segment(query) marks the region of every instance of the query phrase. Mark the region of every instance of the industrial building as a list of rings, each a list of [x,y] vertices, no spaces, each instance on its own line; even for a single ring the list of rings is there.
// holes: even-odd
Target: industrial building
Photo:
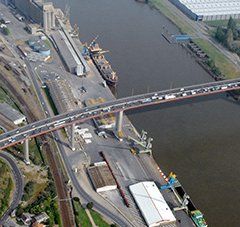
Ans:
[[[54,103],[59,113],[63,113],[74,110],[75,109],[79,107],[78,104],[78,103],[73,94],[70,85],[66,80],[59,79],[57,80],[50,80],[46,82],[49,92]]]
[[[235,19],[240,19],[240,1],[238,0],[186,0],[170,0],[171,2],[192,19],[197,21],[201,21],[222,20],[227,20],[231,17]]]
[[[176,223],[176,219],[155,183],[152,181],[147,181],[143,182],[137,183],[136,184],[129,186],[130,191],[135,201],[136,202],[145,221],[149,227],[159,226],[169,224],[174,224]]]
[[[72,38],[66,33],[68,32],[61,31],[57,31],[53,33],[52,32],[52,37],[56,45],[67,68],[70,73],[80,76],[86,75],[89,70],[89,67],[88,67],[86,62],[82,55],[77,48]]]
[[[88,167],[88,174],[97,193],[106,191],[113,190],[117,189],[117,185],[109,168],[106,162],[99,162],[93,164],[95,165]]]
[[[115,120],[115,115],[111,113],[112,114],[107,114],[103,116],[95,118],[93,120],[97,128],[104,129],[109,129],[115,127],[116,119]],[[88,99],[85,101],[85,105],[87,106],[91,106],[99,104],[106,102],[106,99],[105,99],[101,97],[94,99],[95,98]],[[107,111],[106,109],[105,111]]]
[[[55,28],[55,9],[52,2],[47,2],[43,0],[5,0],[5,4],[9,4],[10,3],[16,7],[26,18],[35,22],[39,24],[43,27],[46,32],[51,29]]]
[[[26,121],[26,117],[21,113],[6,103],[0,103],[0,114],[7,118],[8,119],[16,125],[19,125],[25,122]]]

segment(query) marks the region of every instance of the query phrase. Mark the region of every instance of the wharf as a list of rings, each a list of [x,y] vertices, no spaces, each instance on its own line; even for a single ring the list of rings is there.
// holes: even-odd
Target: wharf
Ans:
[[[119,142],[113,134],[111,130],[108,130],[107,139],[98,136],[92,120],[81,124],[81,127],[90,129],[88,130],[93,136],[93,143],[84,145],[84,152],[82,152],[78,149],[73,153],[69,148],[66,153],[71,163],[73,169],[77,167],[79,170],[76,175],[81,185],[85,187],[86,191],[97,199],[101,197],[110,204],[114,206],[118,210],[120,210],[124,217],[128,219],[132,226],[145,226],[144,221],[129,191],[128,187],[133,184],[142,181],[153,180],[161,185],[166,184],[166,176],[159,171],[159,168],[153,157],[145,154],[133,155],[130,151],[129,142],[126,138],[130,136],[136,139],[138,138],[138,134],[128,118],[124,114],[123,123],[123,130],[124,138],[122,142]],[[100,97],[108,101],[116,99],[109,88],[102,85],[104,81],[91,59],[87,59],[87,63],[89,67],[89,72],[87,76],[80,78],[70,74],[68,76],[68,82],[70,83],[74,96],[83,103],[90,99],[96,99]],[[106,192],[99,195],[93,189],[90,184],[85,183],[80,179],[87,179],[86,169],[83,167],[89,163],[99,162],[103,160],[99,152],[103,152],[112,170],[114,175],[119,183],[130,205],[129,208],[125,205],[118,191]],[[176,225],[168,225],[171,226],[180,226],[189,227],[194,225],[190,217],[183,211],[173,212],[178,222]],[[170,189],[161,192],[168,203],[172,208],[181,206]],[[79,39],[73,38],[73,39],[79,52],[82,48],[82,44]],[[84,87],[87,91],[83,93],[79,92],[79,87]],[[87,156],[87,163],[81,162],[84,155]],[[61,74],[60,69],[57,73]]]

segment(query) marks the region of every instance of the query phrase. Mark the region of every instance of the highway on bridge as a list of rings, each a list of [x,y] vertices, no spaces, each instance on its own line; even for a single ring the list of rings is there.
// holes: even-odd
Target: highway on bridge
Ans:
[[[159,91],[150,93],[133,96],[119,99],[103,103],[103,104],[87,107],[51,117],[35,122],[14,130],[5,133],[0,136],[0,150],[12,146],[21,142],[27,139],[36,137],[40,135],[48,133],[78,122],[83,122],[87,120],[111,113],[115,113],[132,109],[139,108],[146,106],[159,104],[169,102],[174,102],[180,100],[187,99],[200,96],[204,96],[213,94],[220,93],[227,91],[236,90],[240,89],[240,79],[234,79],[230,80],[226,80],[208,83],[181,88],[177,88],[163,91]]]

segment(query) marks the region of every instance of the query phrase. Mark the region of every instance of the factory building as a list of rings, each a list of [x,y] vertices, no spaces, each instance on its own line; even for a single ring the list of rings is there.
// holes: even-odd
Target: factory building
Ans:
[[[192,19],[197,21],[201,21],[222,20],[227,20],[231,17],[235,19],[240,19],[240,1],[238,0],[186,0],[170,0],[171,2]]]
[[[145,181],[147,182],[142,182],[129,186],[129,189],[135,201],[136,202],[145,221],[149,227],[161,226],[165,226],[167,224],[174,224],[176,223],[176,219],[155,183],[152,181]]]
[[[16,125],[19,125],[25,122],[26,121],[26,117],[18,111],[6,103],[0,103],[0,114],[7,118],[8,119]]]
[[[35,22],[36,23],[41,24],[45,31],[47,31],[53,28],[55,28],[55,10],[52,2],[46,2],[43,0],[9,0],[5,2],[8,3],[6,2],[10,3],[16,7],[22,14],[26,16],[26,18],[31,20]]]
[[[89,68],[85,60],[82,56],[80,52],[75,45],[73,40],[72,39],[66,32],[62,31],[57,31],[53,33],[52,32],[52,37],[56,45],[67,68],[70,73],[80,76],[86,75],[89,70]]]
[[[117,189],[117,185],[109,168],[106,163],[107,162],[99,162],[93,164],[95,165],[88,167],[88,174],[97,193],[106,191],[113,190]]]

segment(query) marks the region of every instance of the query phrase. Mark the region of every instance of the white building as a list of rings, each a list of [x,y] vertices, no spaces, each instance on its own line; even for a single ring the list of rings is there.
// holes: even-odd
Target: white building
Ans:
[[[227,20],[231,17],[235,19],[240,19],[240,1],[238,0],[170,0],[170,1],[191,18],[197,21],[201,21],[220,20]]]
[[[160,226],[164,224],[174,224],[176,223],[176,219],[173,214],[171,210],[163,197],[155,183],[152,181],[145,181],[147,182],[142,182],[129,186],[130,191],[142,214],[148,226],[151,227]]]
[[[6,103],[0,103],[0,114],[7,118],[8,119],[16,125],[19,125],[25,122],[26,121],[26,117],[18,111]]]

